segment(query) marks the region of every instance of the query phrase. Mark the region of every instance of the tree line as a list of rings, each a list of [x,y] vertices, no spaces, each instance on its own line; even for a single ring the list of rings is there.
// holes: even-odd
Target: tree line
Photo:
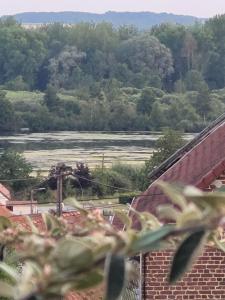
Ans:
[[[82,23],[72,26],[64,26],[60,24],[47,25],[36,29],[26,29],[11,18],[0,21],[0,87],[2,91],[0,95],[1,114],[3,118],[0,122],[0,131],[10,131],[17,130],[22,127],[28,127],[33,131],[64,130],[159,130],[164,127],[170,127],[174,129],[186,131],[198,131],[224,110],[225,98],[225,60],[224,56],[225,46],[225,16],[221,15],[208,20],[203,24],[196,24],[192,26],[187,26],[171,24],[162,24],[143,31],[131,26],[122,26],[116,29],[110,23]],[[29,91],[34,94],[43,93],[40,101],[34,101],[12,100],[7,97],[8,90],[13,91]],[[4,116],[7,112],[8,118],[4,122]]]

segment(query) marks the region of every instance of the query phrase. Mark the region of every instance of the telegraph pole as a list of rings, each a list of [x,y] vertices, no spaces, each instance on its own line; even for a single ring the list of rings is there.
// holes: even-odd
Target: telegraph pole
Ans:
[[[57,176],[57,215],[60,217],[62,213],[62,201],[63,203],[62,194],[62,182],[63,176],[61,172],[61,170],[60,170],[58,175]]]
[[[63,198],[63,178],[68,176],[71,175],[72,171],[72,167],[64,165],[66,164],[64,163],[59,163],[55,166],[52,166],[51,170],[50,171],[50,178],[55,178],[57,183],[56,203],[56,208],[57,216],[59,216],[59,218],[62,214]]]

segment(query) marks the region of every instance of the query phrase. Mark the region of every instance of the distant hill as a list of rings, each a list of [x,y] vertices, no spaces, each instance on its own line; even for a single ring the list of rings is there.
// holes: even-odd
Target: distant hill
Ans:
[[[58,22],[66,24],[75,24],[81,22],[91,22],[98,23],[104,21],[112,23],[114,26],[127,25],[134,25],[141,29],[145,29],[154,25],[163,23],[168,22],[176,23],[186,25],[190,25],[196,22],[202,22],[205,20],[203,19],[191,16],[170,14],[168,13],[137,12],[112,12],[110,11],[103,14],[98,14],[82,12],[32,12],[22,13],[14,15],[16,20],[22,23],[29,23],[34,24],[41,23],[49,23]]]

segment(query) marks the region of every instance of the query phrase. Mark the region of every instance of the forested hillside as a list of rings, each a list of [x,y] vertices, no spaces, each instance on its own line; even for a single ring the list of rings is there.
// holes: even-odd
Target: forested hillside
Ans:
[[[10,18],[0,22],[0,86],[1,90],[0,99],[0,131],[18,131],[22,127],[28,127],[33,131],[64,130],[160,130],[165,127],[186,131],[199,131],[209,122],[224,111],[225,101],[225,16],[218,16],[201,24],[186,27],[182,25],[163,24],[146,31],[140,31],[134,26],[122,26],[116,29],[110,23],[82,23],[72,26],[65,26],[58,24],[54,24],[31,30],[25,29]]]
[[[169,22],[181,24],[185,25],[189,25],[193,24],[197,22],[202,22],[204,19],[197,18],[192,16],[178,15],[166,13],[139,12],[116,12],[110,11],[103,14],[99,14],[82,12],[30,12],[17,14],[13,17],[19,22],[24,23],[51,23],[58,22],[66,24],[76,24],[82,22],[92,22],[96,23],[107,22],[112,23],[116,27],[124,25],[131,25],[136,26],[140,29],[145,29],[151,26],[158,25],[162,23]]]

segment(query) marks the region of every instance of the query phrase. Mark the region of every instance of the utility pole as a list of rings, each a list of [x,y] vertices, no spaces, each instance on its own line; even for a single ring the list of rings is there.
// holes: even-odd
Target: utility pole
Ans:
[[[67,177],[72,174],[72,167],[68,166],[64,163],[58,163],[57,165],[52,167],[50,171],[50,178],[55,178],[57,182],[57,186],[56,205],[56,209],[57,215],[60,217],[62,215],[63,201],[63,178],[66,177]]]
[[[62,186],[63,176],[61,172],[61,170],[59,170],[59,174],[57,176],[57,215],[60,217],[62,213],[62,205],[63,201],[62,196]]]
[[[33,215],[33,203],[34,199],[33,194],[34,196],[34,190],[31,190],[31,197],[30,202],[31,208],[30,206],[31,215]]]
[[[45,188],[35,188],[37,189],[33,189],[31,190],[30,199],[30,211],[31,215],[33,215],[33,211],[34,197],[34,193],[39,191],[43,191],[47,189]]]

